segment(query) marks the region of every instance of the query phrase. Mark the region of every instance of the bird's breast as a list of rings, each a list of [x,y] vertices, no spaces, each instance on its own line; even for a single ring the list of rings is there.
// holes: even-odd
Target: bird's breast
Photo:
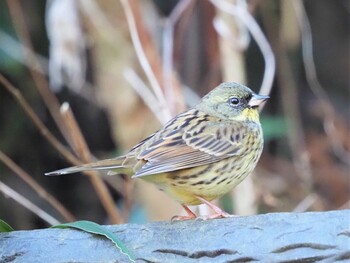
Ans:
[[[200,203],[195,195],[202,197],[209,201],[220,197],[229,191],[243,180],[252,172],[255,167],[262,152],[263,144],[262,132],[260,126],[253,129],[247,135],[246,142],[242,150],[240,155],[229,157],[216,162],[195,167],[165,173],[156,175],[146,176],[145,179],[154,183],[163,190],[179,202],[188,205],[195,205]]]

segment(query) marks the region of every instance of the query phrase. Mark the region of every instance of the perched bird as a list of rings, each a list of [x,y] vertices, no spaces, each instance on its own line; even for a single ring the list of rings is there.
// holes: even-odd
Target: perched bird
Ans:
[[[205,96],[201,100],[195,107],[178,115],[166,123],[164,127],[151,135],[132,148],[127,154],[116,158],[103,160],[93,163],[63,169],[48,173],[45,175],[59,175],[91,170],[111,170],[130,175],[134,178],[141,178],[156,185],[160,189],[179,202],[184,208],[189,216],[177,217],[181,219],[197,218],[195,214],[189,209],[188,205],[206,204],[216,213],[209,218],[226,217],[230,216],[211,202],[212,200],[220,197],[237,185],[253,171],[260,157],[263,147],[263,136],[259,118],[258,106],[270,97],[256,94],[250,89],[240,84],[232,82],[227,82],[220,85]]]

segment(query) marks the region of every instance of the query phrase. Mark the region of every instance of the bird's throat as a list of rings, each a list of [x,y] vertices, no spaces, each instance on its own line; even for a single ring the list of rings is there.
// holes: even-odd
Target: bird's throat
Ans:
[[[248,121],[259,122],[259,113],[257,109],[253,108],[245,108],[240,115],[242,121]]]

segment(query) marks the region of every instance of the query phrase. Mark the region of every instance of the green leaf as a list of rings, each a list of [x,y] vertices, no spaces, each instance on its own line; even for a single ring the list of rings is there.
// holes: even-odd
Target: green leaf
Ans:
[[[128,257],[131,262],[135,262],[135,258],[134,257],[122,242],[115,234],[104,227],[100,225],[90,221],[77,221],[75,222],[62,224],[54,226],[51,227],[54,228],[74,228],[93,234],[101,235],[111,240],[117,247],[120,251],[120,252],[124,254]]]
[[[10,232],[15,230],[8,224],[4,221],[0,219],[0,232]]]
[[[265,142],[270,140],[273,139],[285,138],[287,135],[287,131],[288,121],[284,118],[281,116],[264,116],[261,118],[261,122],[263,129]]]

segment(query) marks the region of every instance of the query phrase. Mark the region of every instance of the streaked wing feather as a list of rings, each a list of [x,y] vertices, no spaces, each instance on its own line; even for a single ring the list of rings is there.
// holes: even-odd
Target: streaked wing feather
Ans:
[[[181,147],[185,150],[180,150],[181,154],[180,155],[176,148],[172,151],[168,151],[166,154],[158,155],[156,159],[151,158],[147,160],[147,163],[138,171],[137,171],[133,177],[140,177],[155,174],[174,171],[183,169],[190,168],[215,162],[224,159],[219,157],[211,155],[205,153],[194,149],[188,146],[184,145]]]
[[[241,145],[245,138],[244,133],[246,130],[242,124],[237,122],[222,122],[218,124],[214,122],[206,122],[196,126],[189,125],[177,130],[176,132],[172,131],[170,136],[166,135],[156,140],[138,154],[137,158],[147,161],[145,165],[135,173],[134,177],[139,177],[190,168],[208,164],[233,156],[241,154]]]

